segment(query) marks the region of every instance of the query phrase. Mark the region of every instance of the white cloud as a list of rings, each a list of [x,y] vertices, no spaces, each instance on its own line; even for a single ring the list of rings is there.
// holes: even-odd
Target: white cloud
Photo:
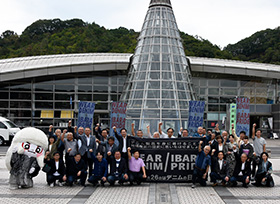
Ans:
[[[268,28],[274,28],[279,26],[280,12],[280,1],[276,0],[203,0],[196,1],[183,0],[171,0],[179,29],[191,35],[198,35],[222,47],[230,43],[234,43],[260,30]],[[150,0],[56,0],[5,0],[2,4],[2,10],[0,14],[1,21],[0,28],[0,34],[6,30],[12,30],[20,34],[25,28],[38,19],[48,19],[59,18],[63,20],[67,19],[78,18],[90,23],[94,22],[107,28],[116,28],[121,26],[138,31],[140,31],[147,11]]]

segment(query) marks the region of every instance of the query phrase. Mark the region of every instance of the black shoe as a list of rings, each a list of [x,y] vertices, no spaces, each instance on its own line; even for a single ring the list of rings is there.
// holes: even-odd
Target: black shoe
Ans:
[[[231,187],[236,187],[237,185],[236,181],[235,183],[231,183],[230,186]]]
[[[245,188],[248,188],[248,185],[246,184],[241,185]]]
[[[101,186],[104,187],[105,187],[104,183],[101,183]]]

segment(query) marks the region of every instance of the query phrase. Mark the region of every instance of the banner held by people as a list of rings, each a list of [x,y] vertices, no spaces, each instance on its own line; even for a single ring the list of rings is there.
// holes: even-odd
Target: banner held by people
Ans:
[[[198,127],[203,126],[204,110],[205,105],[205,101],[189,101],[189,112],[188,127],[189,135],[194,135],[196,132]]]
[[[87,127],[92,128],[94,112],[95,108],[95,103],[91,102],[86,102],[80,101],[79,103],[79,107],[78,118],[77,127],[81,127],[85,128]]]
[[[136,137],[129,137],[129,145],[131,148],[131,152],[139,151],[140,155],[144,162],[146,167],[147,179],[148,182],[190,182],[192,179],[192,175],[195,164],[196,157],[198,153],[198,144],[201,138],[185,138],[163,139],[140,138]]]
[[[111,136],[115,136],[113,130],[114,132],[113,127],[115,126],[117,130],[118,134],[122,128],[125,128],[126,114],[126,110],[127,104],[122,102],[113,102],[111,106],[111,112],[110,129],[110,134]],[[115,137],[115,142],[118,146],[118,141]]]
[[[247,136],[249,134],[250,118],[250,102],[249,98],[237,98],[236,116],[236,133],[238,136],[241,131],[245,131]]]

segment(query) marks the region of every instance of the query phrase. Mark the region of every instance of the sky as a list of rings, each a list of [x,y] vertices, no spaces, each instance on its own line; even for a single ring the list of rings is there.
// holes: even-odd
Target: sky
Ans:
[[[255,33],[255,32],[269,28],[273,29],[280,26],[280,0],[171,0],[172,5],[179,29],[187,34],[195,36],[199,36],[206,39],[222,48],[229,44],[233,44]],[[0,25],[0,34],[7,30],[15,31],[17,34],[21,34],[27,26],[40,19],[50,19],[59,18],[63,20],[78,18],[86,22],[90,23],[94,22],[109,29],[117,28],[121,26],[140,32],[150,1],[151,0],[1,0]]]

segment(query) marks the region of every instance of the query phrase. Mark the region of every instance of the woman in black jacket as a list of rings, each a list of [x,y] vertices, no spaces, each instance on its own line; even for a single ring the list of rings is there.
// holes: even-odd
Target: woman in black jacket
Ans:
[[[271,175],[272,171],[272,163],[268,161],[268,154],[265,152],[263,152],[260,156],[261,159],[260,160],[258,165],[258,169],[255,180],[257,181],[252,185],[258,186],[261,186],[274,187],[274,183],[273,179]]]
[[[50,186],[50,187],[54,187],[56,180],[59,180],[58,186],[63,186],[62,182],[65,180],[65,168],[64,161],[60,158],[60,154],[59,152],[55,152],[53,155],[53,159],[49,159],[48,156],[48,154],[46,154],[44,162],[50,167],[50,169],[47,173],[47,181]]]

